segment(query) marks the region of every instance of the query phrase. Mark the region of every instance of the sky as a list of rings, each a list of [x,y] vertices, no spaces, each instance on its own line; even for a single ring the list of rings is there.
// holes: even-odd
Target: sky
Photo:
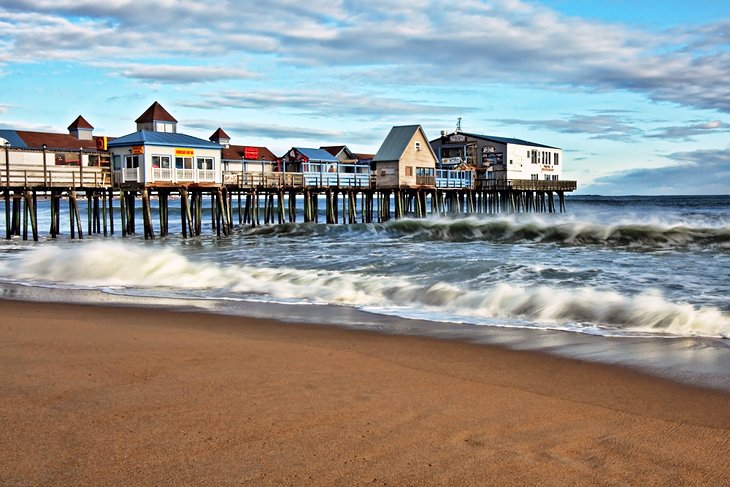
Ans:
[[[293,146],[314,147],[345,144],[355,152],[375,153],[393,125],[421,124],[431,140],[443,130],[453,131],[460,116],[464,132],[519,138],[564,149],[563,179],[577,180],[581,194],[730,194],[730,2],[723,0],[486,1],[330,0],[209,1],[205,0],[0,0],[0,128],[62,132],[80,114],[95,127],[94,135],[120,136],[136,131],[134,120],[157,100],[179,121],[178,131],[206,139],[221,126],[237,145],[261,145],[280,155]]]

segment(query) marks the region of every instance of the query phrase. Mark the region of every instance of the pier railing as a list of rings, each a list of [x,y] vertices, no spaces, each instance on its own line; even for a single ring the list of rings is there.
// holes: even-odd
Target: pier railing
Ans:
[[[337,187],[342,188],[373,188],[373,179],[369,173],[337,173],[313,172],[300,173],[288,172],[284,173],[274,172],[254,172],[224,171],[223,180],[225,185],[243,188],[257,188],[257,187],[278,189],[289,188],[295,189],[304,187],[321,188]]]
[[[473,170],[458,170],[436,169],[435,174],[435,186],[440,189],[443,188],[462,188],[469,189],[473,188],[475,179]]]
[[[577,187],[577,182],[572,180],[560,180],[556,181],[540,180],[518,179],[507,180],[497,179],[478,179],[476,188],[491,191],[506,191],[510,190],[521,191],[574,191]]]
[[[8,170],[4,165],[0,165],[0,187],[8,188],[106,188],[111,186],[111,174],[108,167],[88,166],[50,166],[45,167],[34,164],[21,164],[13,162]]]

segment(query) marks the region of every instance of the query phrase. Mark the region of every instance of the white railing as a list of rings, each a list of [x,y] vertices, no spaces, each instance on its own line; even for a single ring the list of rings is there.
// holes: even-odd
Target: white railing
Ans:
[[[216,171],[214,170],[206,169],[208,170],[199,169],[197,172],[199,181],[215,181],[216,179]]]
[[[195,181],[195,169],[175,169],[176,177],[176,181]]]
[[[173,177],[173,169],[169,168],[153,168],[153,179],[156,181],[172,181]]]
[[[141,180],[139,168],[122,168],[122,176],[123,182],[136,182]]]
[[[436,172],[435,186],[438,188],[473,188],[475,179],[474,176],[474,171],[470,170],[453,170],[437,169]]]
[[[370,187],[370,173],[340,173],[324,172],[320,173],[316,172],[303,172],[304,186],[327,187]]]

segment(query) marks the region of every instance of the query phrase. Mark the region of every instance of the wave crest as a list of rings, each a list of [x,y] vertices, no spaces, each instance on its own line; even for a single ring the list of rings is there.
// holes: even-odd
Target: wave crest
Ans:
[[[427,285],[417,284],[403,278],[319,270],[225,265],[193,261],[169,248],[138,246],[113,242],[92,242],[68,247],[43,246],[22,253],[0,265],[0,276],[14,280],[52,282],[99,287],[120,286],[135,288],[168,288],[184,290],[204,290],[213,295],[254,295],[314,303],[337,304],[408,316],[431,314],[447,321],[462,321],[475,324],[495,324],[494,320],[502,320],[502,325],[521,319],[540,327],[607,334],[643,333],[682,336],[730,337],[730,316],[713,307],[698,308],[686,303],[672,303],[655,290],[628,297],[612,291],[584,287],[566,288],[544,286],[528,287],[497,283],[477,290],[443,282]]]
[[[606,224],[578,221],[551,222],[533,218],[510,218],[498,217],[491,219],[469,217],[453,220],[440,218],[428,219],[405,219],[379,224],[363,224],[344,226],[330,226],[310,224],[291,224],[245,229],[243,233],[255,235],[294,236],[318,235],[333,233],[389,234],[398,237],[409,237],[425,240],[457,242],[484,241],[499,243],[548,243],[571,246],[600,246],[657,249],[709,248],[724,251],[730,251],[730,225],[719,227],[702,227],[678,224],[626,222],[614,224]]]

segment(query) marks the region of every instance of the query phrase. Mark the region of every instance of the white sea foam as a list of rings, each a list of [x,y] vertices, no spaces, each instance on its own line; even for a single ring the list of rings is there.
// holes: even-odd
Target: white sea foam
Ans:
[[[682,336],[730,337],[730,316],[715,307],[696,307],[690,304],[670,302],[657,290],[629,296],[612,291],[586,287],[518,286],[499,282],[479,289],[468,289],[455,284],[440,282],[425,286],[402,278],[322,270],[227,265],[193,260],[168,247],[141,245],[108,241],[66,246],[42,246],[18,253],[13,258],[0,262],[0,276],[6,280],[43,283],[52,282],[101,288],[112,286],[116,287],[207,291],[210,295],[252,294],[277,299],[346,305],[355,307],[401,309],[407,315],[408,309],[475,323],[496,319],[519,320],[556,328],[606,330],[608,334],[619,332]]]

